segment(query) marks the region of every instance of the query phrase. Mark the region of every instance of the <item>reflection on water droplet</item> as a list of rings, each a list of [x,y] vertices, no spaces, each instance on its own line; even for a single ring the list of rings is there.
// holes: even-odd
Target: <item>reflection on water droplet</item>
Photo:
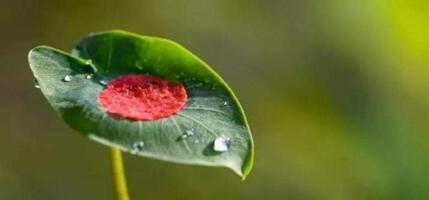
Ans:
[[[98,81],[100,82],[99,83],[103,85],[107,85],[108,83],[108,81],[103,79]]]
[[[221,152],[227,152],[231,145],[231,143],[230,139],[224,136],[220,136],[215,139],[213,146],[214,151]]]
[[[223,104],[224,106],[228,105],[228,102],[226,100]]]
[[[64,82],[70,82],[73,78],[73,76],[71,75],[66,75],[63,79]]]
[[[89,74],[85,76],[85,79],[89,79],[88,80],[93,78],[94,75],[93,74]]]
[[[142,141],[138,142],[137,142],[133,144],[133,147],[131,153],[134,154],[135,154],[143,150],[144,144],[144,142]]]
[[[39,89],[40,87],[40,85],[37,79],[34,79],[34,84],[33,84],[35,88]]]

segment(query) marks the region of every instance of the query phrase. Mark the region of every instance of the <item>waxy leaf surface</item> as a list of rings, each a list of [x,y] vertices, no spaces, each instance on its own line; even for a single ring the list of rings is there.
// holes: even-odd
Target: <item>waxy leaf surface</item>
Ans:
[[[71,54],[46,46],[39,46],[31,50],[29,54],[29,61],[31,69],[40,86],[42,92],[51,105],[70,126],[91,139],[109,146],[118,147],[124,151],[139,155],[178,163],[228,167],[244,178],[250,172],[253,162],[253,143],[250,131],[240,104],[232,91],[217,73],[201,60],[184,48],[176,43],[169,40],[153,37],[143,36],[123,31],[116,30],[87,35],[76,45]],[[171,116],[155,120],[139,121],[120,118],[110,114],[97,102],[97,95],[105,88],[107,83],[116,77],[128,74],[149,74],[173,81],[180,82],[185,86],[188,97],[186,104],[181,110]]]

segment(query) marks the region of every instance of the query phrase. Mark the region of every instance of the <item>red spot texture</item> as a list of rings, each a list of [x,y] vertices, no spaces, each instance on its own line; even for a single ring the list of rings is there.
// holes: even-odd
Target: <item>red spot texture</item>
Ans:
[[[118,117],[133,120],[154,120],[168,117],[181,110],[184,106],[187,100],[187,95],[186,90],[182,83],[178,83],[155,76],[151,75],[135,74],[130,74],[128,75],[120,76],[110,81],[105,89],[104,89],[98,94],[97,99],[100,105],[109,113]]]

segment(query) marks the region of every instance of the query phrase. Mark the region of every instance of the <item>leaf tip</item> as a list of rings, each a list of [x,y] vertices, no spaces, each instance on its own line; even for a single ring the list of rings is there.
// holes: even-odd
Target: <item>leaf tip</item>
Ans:
[[[248,176],[250,173],[253,167],[254,161],[254,149],[253,140],[254,139],[250,138],[249,145],[249,151],[247,155],[244,159],[241,165],[233,165],[227,166],[232,170],[236,173],[236,174],[240,176],[242,181],[245,181]]]
[[[254,155],[253,142],[251,142],[251,149],[248,156],[247,157],[243,165],[242,170],[242,174],[241,176],[243,181],[245,180],[250,173],[253,167],[254,161]]]

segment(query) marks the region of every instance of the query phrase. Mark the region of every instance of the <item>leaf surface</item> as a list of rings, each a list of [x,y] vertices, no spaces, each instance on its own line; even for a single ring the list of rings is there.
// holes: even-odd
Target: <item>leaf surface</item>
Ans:
[[[29,54],[29,63],[42,92],[51,105],[70,126],[91,139],[109,146],[119,147],[124,151],[143,156],[185,164],[228,167],[244,178],[250,172],[253,162],[253,143],[249,127],[242,109],[233,92],[217,73],[201,60],[184,48],[176,43],[169,40],[153,37],[143,36],[123,31],[116,30],[88,35],[77,44],[70,54],[51,47],[41,46],[32,49]],[[149,121],[135,121],[119,118],[107,113],[97,101],[97,96],[109,81],[118,76],[137,73],[154,75],[167,79],[181,82],[186,88],[188,99],[184,108],[170,117]],[[227,151],[219,151],[215,146],[220,143],[227,147]],[[72,80],[65,80],[69,74]]]

